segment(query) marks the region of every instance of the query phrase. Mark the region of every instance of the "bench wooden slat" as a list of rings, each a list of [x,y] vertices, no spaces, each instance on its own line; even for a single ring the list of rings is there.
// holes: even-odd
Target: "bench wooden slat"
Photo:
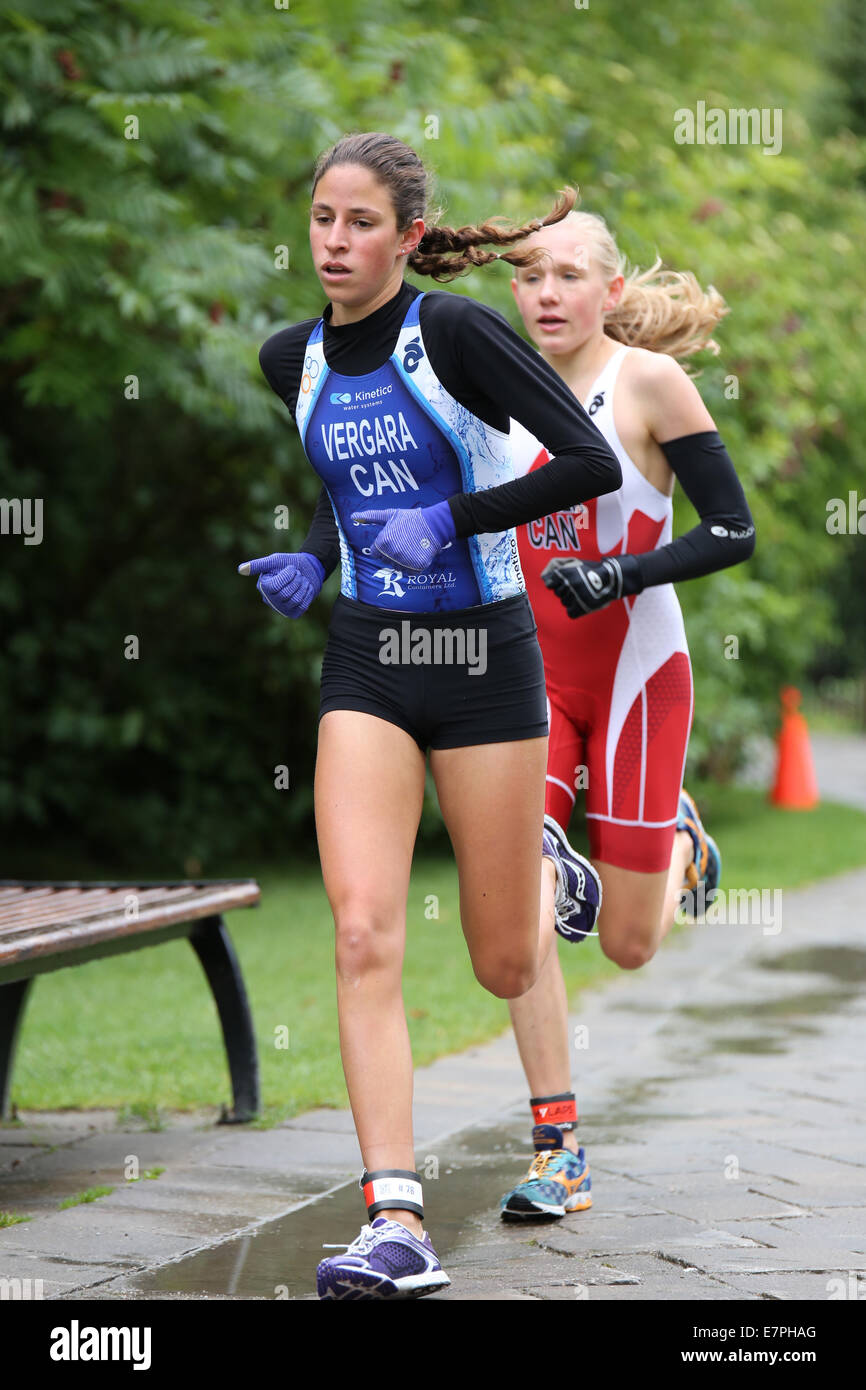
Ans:
[[[156,888],[146,889],[131,885],[125,890],[111,889],[101,893],[97,890],[61,891],[48,898],[39,897],[36,901],[24,895],[16,904],[5,906],[0,895],[0,935],[22,924],[34,926],[88,918],[106,910],[115,911],[123,908],[129,895],[136,895],[140,904],[168,900],[188,900],[202,890],[177,888],[170,890]]]
[[[138,917],[127,919],[123,910],[123,899],[134,887],[115,891],[115,910],[49,922],[35,927],[29,925],[6,929],[0,936],[0,965],[26,960],[45,954],[90,946],[101,941],[133,935],[188,920],[217,915],[236,907],[252,905],[260,900],[260,889],[254,881],[242,881],[231,886],[223,885],[211,891],[199,887],[192,893],[154,894],[160,901],[139,902]]]
[[[77,901],[83,898],[90,900],[133,891],[154,893],[158,892],[195,891],[203,886],[190,884],[153,884],[131,882],[125,885],[108,884],[100,885],[64,885],[44,891],[33,888],[18,890],[0,887],[0,912],[18,911],[31,905],[40,906],[47,902]]]
[[[7,901],[4,906],[3,893],[0,889],[0,928],[21,923],[34,924],[80,920],[108,910],[122,910],[129,895],[136,895],[140,904],[158,901],[189,901],[202,892],[212,893],[226,887],[236,887],[237,880],[230,884],[220,884],[208,889],[203,885],[138,885],[131,883],[122,887],[112,885],[101,890],[95,886],[87,889],[63,889],[48,896],[32,890],[18,897],[14,903]]]
[[[32,889],[27,892],[23,890],[5,889],[0,890],[0,904],[13,909],[26,901],[36,903],[49,900],[54,890],[47,888],[43,890]]]
[[[80,894],[64,893],[32,903],[25,900],[14,906],[4,907],[0,903],[0,932],[23,925],[34,926],[69,920],[77,920],[83,916],[95,915],[103,910],[117,910],[118,898],[112,893],[94,894]],[[131,893],[137,892],[133,887]]]

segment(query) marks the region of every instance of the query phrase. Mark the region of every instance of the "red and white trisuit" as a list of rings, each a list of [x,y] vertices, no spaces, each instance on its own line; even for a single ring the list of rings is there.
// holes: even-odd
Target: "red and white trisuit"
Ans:
[[[620,490],[517,528],[519,553],[544,659],[550,729],[545,811],[567,828],[578,787],[585,787],[591,858],[646,874],[667,869],[670,862],[693,710],[692,672],[681,610],[672,583],[653,586],[574,620],[557,595],[544,585],[540,574],[551,559],[575,557],[593,563],[611,555],[647,552],[670,543],[672,536],[672,500],[648,482],[622,446],[615,427],[613,407],[617,376],[629,347],[621,346],[605,365],[586,398],[588,413],[618,458],[624,477]],[[546,463],[550,455],[518,421],[511,420],[514,473],[519,476]]]

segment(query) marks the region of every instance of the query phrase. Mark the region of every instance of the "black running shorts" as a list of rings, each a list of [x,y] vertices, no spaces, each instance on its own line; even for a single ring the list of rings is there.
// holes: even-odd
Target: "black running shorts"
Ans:
[[[425,754],[428,747],[439,749],[547,736],[548,728],[544,671],[535,620],[525,592],[497,602],[441,613],[408,613],[382,608],[340,595],[335,600],[322,667],[319,719],[330,710],[343,709],[367,712],[397,725],[411,735]]]

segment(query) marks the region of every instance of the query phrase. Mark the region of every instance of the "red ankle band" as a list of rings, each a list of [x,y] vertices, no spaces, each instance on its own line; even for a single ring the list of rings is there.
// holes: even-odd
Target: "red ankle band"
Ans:
[[[572,1130],[578,1126],[578,1116],[575,1093],[561,1093],[553,1096],[532,1097],[530,1101],[535,1124],[552,1124],[564,1131]]]

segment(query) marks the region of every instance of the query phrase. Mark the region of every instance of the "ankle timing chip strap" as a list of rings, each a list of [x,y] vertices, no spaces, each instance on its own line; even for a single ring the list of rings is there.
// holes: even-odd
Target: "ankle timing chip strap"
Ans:
[[[408,1210],[422,1218],[424,1214],[421,1182],[417,1172],[406,1170],[377,1170],[370,1174],[365,1170],[360,1180],[359,1186],[363,1192],[370,1221],[382,1210],[395,1209]]]
[[[575,1093],[569,1092],[550,1096],[534,1097],[529,1100],[532,1110],[535,1124],[552,1124],[564,1131],[569,1131],[577,1128],[578,1118]]]

